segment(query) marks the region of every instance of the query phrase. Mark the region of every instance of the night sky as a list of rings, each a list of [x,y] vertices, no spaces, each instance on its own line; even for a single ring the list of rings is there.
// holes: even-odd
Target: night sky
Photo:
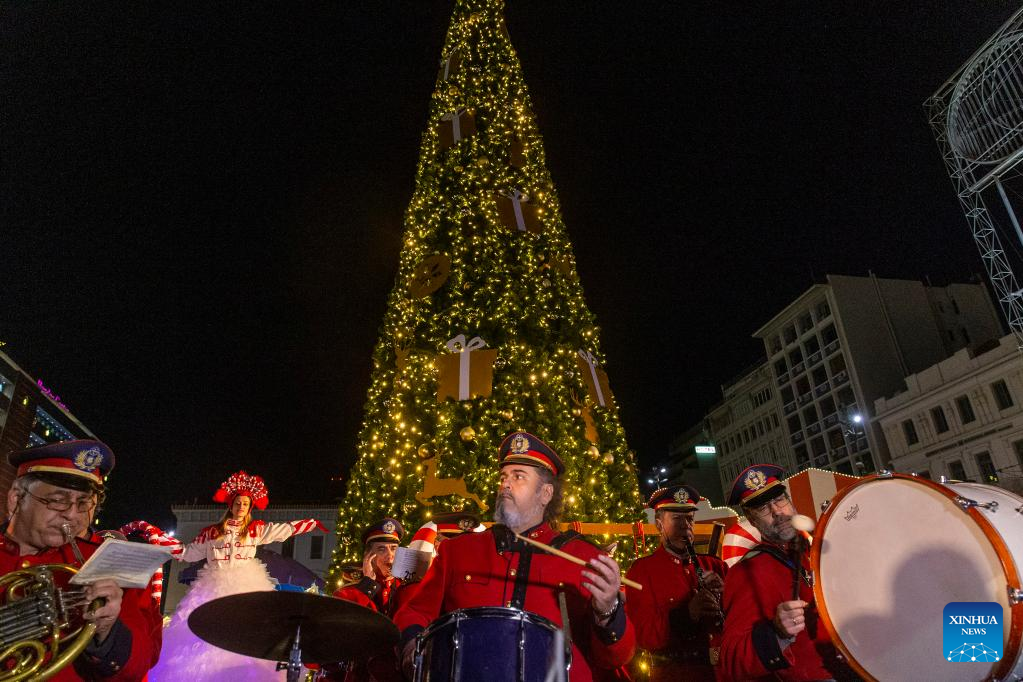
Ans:
[[[368,3],[2,3],[0,13],[0,340],[9,356],[59,394],[72,412],[119,455],[105,526],[140,517],[169,525],[171,502],[206,501],[226,474],[243,467],[266,477],[273,502],[333,499],[342,489],[331,481],[353,462],[376,338],[396,271],[405,213],[452,4],[446,1],[380,0]],[[719,386],[763,355],[751,333],[826,272],[962,281],[983,270],[921,105],[1013,12],[1012,2],[586,3],[510,0],[505,14],[530,90],[589,306],[598,317],[611,380],[630,443],[647,465],[662,457],[671,438],[694,424],[720,397]]]

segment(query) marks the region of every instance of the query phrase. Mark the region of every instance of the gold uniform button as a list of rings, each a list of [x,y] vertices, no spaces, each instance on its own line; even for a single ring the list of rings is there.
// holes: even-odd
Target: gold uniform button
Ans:
[[[467,574],[465,576],[465,581],[467,582],[471,581],[471,575]]]
[[[23,560],[21,564],[21,568],[27,568],[31,566],[31,562],[27,560]]]
[[[517,573],[516,569],[511,569],[510,572],[510,576],[514,577],[518,574]]]

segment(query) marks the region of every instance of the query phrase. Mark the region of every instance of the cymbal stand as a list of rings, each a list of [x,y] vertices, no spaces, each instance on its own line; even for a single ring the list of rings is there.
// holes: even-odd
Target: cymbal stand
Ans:
[[[286,682],[299,682],[301,675],[302,667],[301,650],[300,645],[301,623],[296,624],[296,634],[291,647],[288,662],[278,662],[277,666],[277,670],[286,670]]]

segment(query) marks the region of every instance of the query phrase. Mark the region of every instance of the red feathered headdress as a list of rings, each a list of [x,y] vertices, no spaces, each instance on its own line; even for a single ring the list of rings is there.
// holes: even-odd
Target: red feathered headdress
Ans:
[[[269,500],[267,489],[263,480],[260,476],[247,474],[243,469],[225,480],[213,496],[214,501],[227,503],[229,506],[238,495],[250,497],[253,507],[262,510],[266,508]]]

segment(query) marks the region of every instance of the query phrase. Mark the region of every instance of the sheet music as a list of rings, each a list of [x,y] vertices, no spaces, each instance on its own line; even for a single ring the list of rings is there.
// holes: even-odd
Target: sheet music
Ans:
[[[101,544],[98,549],[85,563],[79,571],[69,582],[73,584],[89,584],[101,579],[113,579],[121,588],[145,588],[155,571],[170,558],[171,547],[152,545],[115,539],[108,539]]]
[[[397,547],[392,568],[392,575],[405,580],[422,579],[430,565],[431,555],[427,552],[417,550],[404,547]]]

